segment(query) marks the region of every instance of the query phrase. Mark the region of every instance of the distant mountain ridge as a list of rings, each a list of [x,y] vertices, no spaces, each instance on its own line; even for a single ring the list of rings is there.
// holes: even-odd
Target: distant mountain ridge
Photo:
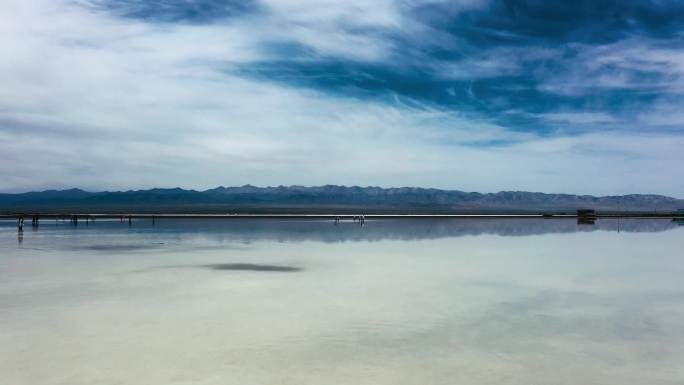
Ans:
[[[0,194],[0,212],[42,211],[97,212],[119,211],[158,212],[343,212],[347,211],[424,213],[515,212],[573,211],[578,208],[591,208],[607,211],[627,210],[632,211],[673,211],[684,208],[684,200],[661,195],[637,194],[618,196],[600,196],[511,191],[503,191],[495,193],[483,193],[412,187],[389,188],[329,185],[312,187],[294,186],[260,187],[246,185],[237,187],[219,187],[202,191],[173,188],[157,188],[145,190],[90,192],[78,189],[56,190],[10,194]]]

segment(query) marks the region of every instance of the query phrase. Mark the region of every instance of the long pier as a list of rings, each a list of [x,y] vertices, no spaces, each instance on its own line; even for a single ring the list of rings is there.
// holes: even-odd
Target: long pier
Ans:
[[[85,220],[90,219],[117,219],[122,218],[126,220],[137,219],[159,219],[163,218],[184,219],[285,219],[311,219],[350,220],[362,216],[366,219],[379,219],[424,218],[428,219],[433,218],[581,218],[585,216],[574,214],[443,214],[367,214],[362,213],[356,214],[322,214],[276,213],[270,214],[256,213],[252,214],[248,213],[216,213],[212,214],[190,213],[48,213],[27,212],[21,213],[0,214],[0,219],[13,219],[24,218]],[[680,219],[684,218],[681,214],[673,213],[597,213],[590,218],[629,218]]]

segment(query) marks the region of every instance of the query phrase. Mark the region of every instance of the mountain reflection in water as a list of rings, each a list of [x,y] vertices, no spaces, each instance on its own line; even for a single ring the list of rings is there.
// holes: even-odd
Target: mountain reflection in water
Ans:
[[[363,226],[350,220],[336,222],[329,220],[309,219],[160,219],[155,220],[138,219],[130,226],[117,220],[100,220],[87,226],[73,227],[67,222],[44,220],[38,230],[25,237],[49,239],[50,235],[59,232],[77,233],[82,236],[94,236],[101,231],[108,234],[145,233],[162,245],[165,240],[195,235],[205,237],[216,242],[231,242],[246,243],[263,240],[286,242],[314,241],[325,242],[437,239],[451,237],[472,236],[486,234],[504,236],[524,236],[548,234],[601,231],[618,232],[662,232],[677,228],[679,223],[668,219],[599,219],[592,225],[580,224],[574,219],[517,218],[513,219],[490,218],[426,219],[385,219],[367,220]],[[112,251],[125,247],[120,245],[94,244],[77,246],[94,250]],[[14,221],[0,221],[0,232],[16,231]],[[155,244],[141,245],[127,245],[131,250],[149,248]]]

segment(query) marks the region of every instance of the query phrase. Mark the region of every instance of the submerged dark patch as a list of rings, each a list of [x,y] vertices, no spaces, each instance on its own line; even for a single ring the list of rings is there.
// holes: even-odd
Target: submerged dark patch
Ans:
[[[150,267],[135,271],[136,272],[149,272],[166,269],[205,268],[216,270],[250,271],[265,272],[298,272],[303,270],[302,268],[290,266],[266,265],[243,263],[227,263],[223,264],[192,265],[173,265]]]
[[[217,264],[203,265],[206,267],[215,270],[231,270],[254,271],[261,271],[284,272],[297,272],[302,270],[301,268],[289,266],[263,265],[243,263],[233,263],[231,264]]]
[[[101,245],[89,245],[77,247],[73,249],[80,250],[103,251],[131,251],[147,249],[156,247],[152,245],[109,245],[103,244]]]

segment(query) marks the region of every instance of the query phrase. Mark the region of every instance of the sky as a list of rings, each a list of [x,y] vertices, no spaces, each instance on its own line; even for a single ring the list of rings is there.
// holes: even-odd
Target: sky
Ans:
[[[632,193],[654,193],[684,197],[684,2],[671,0],[519,1],[467,0],[1,0],[0,5],[0,191],[9,192],[77,187],[93,191],[173,187],[205,189],[223,185],[333,185],[416,186],[486,192],[516,190],[604,195]]]

